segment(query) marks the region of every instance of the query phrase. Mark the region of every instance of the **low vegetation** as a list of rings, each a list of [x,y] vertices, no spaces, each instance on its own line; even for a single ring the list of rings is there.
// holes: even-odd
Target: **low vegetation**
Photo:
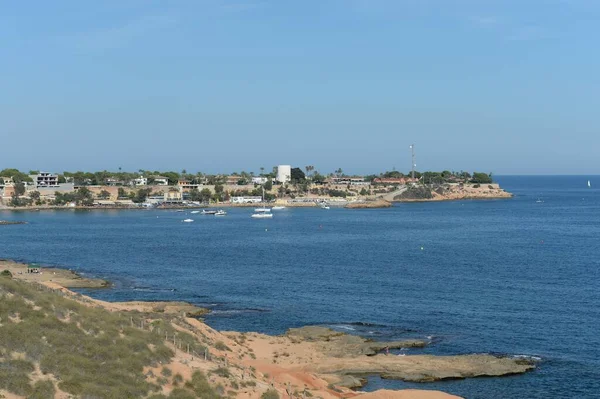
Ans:
[[[271,390],[268,390],[261,395],[261,399],[279,399],[280,397],[277,391],[273,389],[269,389]]]
[[[32,397],[52,397],[54,389],[53,379],[59,389],[77,397],[113,398],[122,397],[144,397],[160,388],[146,380],[143,371],[145,367],[168,363],[174,354],[164,343],[164,336],[134,327],[133,319],[120,313],[112,313],[102,309],[88,307],[37,286],[1,276],[0,284],[0,388],[18,395]],[[34,382],[30,377],[36,365],[47,379]]]

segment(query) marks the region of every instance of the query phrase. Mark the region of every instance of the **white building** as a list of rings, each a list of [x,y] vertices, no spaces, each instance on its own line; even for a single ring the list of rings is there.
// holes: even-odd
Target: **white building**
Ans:
[[[34,183],[33,184],[37,187],[59,187],[58,179],[58,175],[45,172],[41,172],[36,175],[30,175]]]
[[[0,187],[10,187],[14,185],[14,183],[12,179],[12,177],[0,177]]]
[[[139,178],[133,179],[132,183],[136,186],[146,186],[148,182],[148,180],[146,177],[140,176]]]
[[[154,185],[161,186],[167,186],[168,184],[168,179],[167,177],[159,176],[155,176],[153,177],[154,181]]]
[[[241,196],[237,197],[232,197],[230,198],[230,202],[234,204],[253,203],[259,203],[262,201],[262,197],[258,196]]]
[[[269,180],[265,177],[252,177],[252,183],[255,184],[264,184]]]
[[[277,169],[277,173],[276,180],[281,183],[286,183],[291,181],[291,165],[278,165]]]

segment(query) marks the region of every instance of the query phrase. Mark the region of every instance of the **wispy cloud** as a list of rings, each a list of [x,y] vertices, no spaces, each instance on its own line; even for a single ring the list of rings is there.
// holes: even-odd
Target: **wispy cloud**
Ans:
[[[59,38],[59,41],[80,50],[106,50],[127,47],[136,41],[142,39],[151,33],[165,29],[176,24],[178,20],[171,16],[164,15],[160,16],[143,16],[129,21],[121,25],[85,32],[81,32]]]

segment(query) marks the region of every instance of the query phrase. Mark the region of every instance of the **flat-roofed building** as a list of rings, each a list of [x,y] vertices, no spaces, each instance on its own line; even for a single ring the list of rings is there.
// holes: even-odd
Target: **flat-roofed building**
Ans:
[[[136,186],[145,186],[148,184],[148,180],[146,177],[142,176],[132,180],[133,185]]]
[[[35,175],[29,175],[32,179],[35,186],[38,187],[59,187],[58,176],[59,175],[46,172],[40,172]]]

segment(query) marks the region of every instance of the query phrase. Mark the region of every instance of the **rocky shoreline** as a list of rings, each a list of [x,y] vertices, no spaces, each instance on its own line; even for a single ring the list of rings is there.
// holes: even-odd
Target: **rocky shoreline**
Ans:
[[[290,202],[286,199],[279,199],[273,203],[215,203],[191,206],[185,205],[176,205],[162,206],[156,209],[170,210],[185,209],[220,208],[251,208],[255,207],[280,205],[290,208],[318,207],[323,201],[333,206],[339,206],[349,209],[371,209],[391,207],[393,202],[428,202],[466,200],[499,199],[505,199],[512,198],[512,194],[504,190],[497,184],[447,184],[403,186],[394,191],[382,194],[376,194],[360,197],[350,197],[349,201],[339,201],[340,198],[328,197],[301,197],[306,202]],[[142,210],[147,209],[139,206],[76,206],[70,207],[45,205],[43,206],[9,207],[0,207],[0,210],[29,211],[62,210]],[[12,222],[8,222],[5,224],[18,224]]]
[[[177,321],[178,328],[203,340],[209,339],[215,345],[210,351],[223,360],[225,365],[242,370],[254,370],[253,374],[264,387],[273,387],[285,393],[292,383],[297,390],[310,388],[314,393],[323,398],[348,398],[363,394],[352,390],[362,388],[367,382],[365,376],[378,374],[381,378],[423,383],[452,379],[460,379],[478,377],[498,377],[524,373],[535,369],[536,364],[528,359],[495,356],[490,354],[467,354],[442,356],[418,354],[412,354],[416,350],[433,344],[429,339],[411,339],[389,342],[379,342],[333,330],[322,326],[308,326],[290,329],[282,336],[271,336],[259,333],[219,332],[209,327],[199,319],[210,311],[184,302],[144,302],[140,301],[116,303],[101,301],[71,292],[65,287],[84,288],[105,288],[111,285],[106,280],[85,278],[70,270],[42,268],[39,273],[27,273],[28,265],[0,259],[0,271],[8,270],[15,279],[41,284],[91,306],[99,306],[113,312],[133,312],[145,315],[147,324],[157,317],[170,317]],[[394,393],[377,397],[377,392],[368,394],[372,398],[404,398],[402,391],[385,391]],[[454,397],[441,393],[424,393],[423,398]],[[412,348],[411,354],[389,352],[395,349],[406,350]],[[244,397],[259,398],[261,391],[254,388],[255,393]]]
[[[374,342],[358,336],[350,335],[319,326],[308,326],[301,328],[287,330],[286,336],[294,342],[311,342],[328,358],[312,367],[315,372],[328,375],[335,380],[337,385],[353,388],[359,388],[365,385],[366,381],[363,377],[367,375],[379,375],[384,379],[395,379],[410,382],[426,382],[477,377],[496,377],[520,374],[535,369],[535,363],[526,359],[486,354],[477,354],[448,356],[389,354],[388,351],[394,349],[421,348],[431,345],[429,341],[415,339],[389,342]]]

